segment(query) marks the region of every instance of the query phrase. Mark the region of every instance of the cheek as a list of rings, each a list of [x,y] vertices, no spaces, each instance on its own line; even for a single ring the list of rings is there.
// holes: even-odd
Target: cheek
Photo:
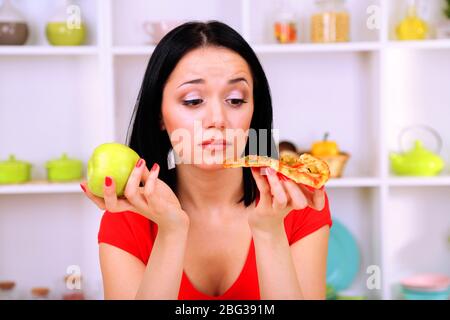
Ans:
[[[240,112],[236,114],[233,120],[233,128],[240,129],[239,131],[243,131],[247,132],[247,131],[250,127],[253,114],[253,105],[248,104],[246,109],[244,109]]]
[[[164,125],[174,150],[183,163],[189,163],[191,156],[192,142],[193,144],[194,121],[193,117],[188,113],[183,111],[174,104],[168,103],[163,103],[162,108],[162,116]]]
[[[249,132],[250,127],[253,114],[253,105],[246,105],[249,107],[239,112],[233,113],[230,120],[230,124],[232,129],[233,143],[238,154],[238,157],[242,153],[249,137],[249,135],[252,136],[252,132]]]
[[[250,126],[254,110],[253,103],[248,103],[243,106],[239,111],[234,111],[230,114],[229,115],[229,119],[228,119],[232,128],[246,130],[250,128]]]
[[[189,130],[192,125],[194,119],[193,119],[192,115],[188,113],[183,111],[175,102],[166,102],[164,101],[162,105],[162,117],[165,128],[169,134],[175,131],[182,129]]]

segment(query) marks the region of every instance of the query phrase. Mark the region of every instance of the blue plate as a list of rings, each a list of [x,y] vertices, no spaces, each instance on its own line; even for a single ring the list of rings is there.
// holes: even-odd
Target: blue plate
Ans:
[[[346,289],[351,286],[360,268],[360,253],[356,241],[352,235],[344,225],[335,219],[333,219],[333,224],[330,230],[330,238],[328,248],[327,267],[326,280],[327,284],[332,286],[337,291],[341,291]]]

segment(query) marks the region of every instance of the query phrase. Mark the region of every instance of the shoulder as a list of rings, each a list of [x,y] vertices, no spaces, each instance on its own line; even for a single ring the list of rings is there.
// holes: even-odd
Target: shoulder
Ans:
[[[289,243],[291,245],[295,242],[303,238],[324,226],[327,225],[330,227],[332,226],[332,221],[328,198],[327,194],[325,192],[325,197],[326,199],[324,208],[320,211],[318,211],[309,207],[299,210],[293,210],[286,216],[284,221],[286,233],[288,237]]]
[[[148,260],[153,242],[153,235],[157,228],[155,224],[148,219],[135,212],[127,211],[113,213],[108,211],[105,211],[102,217],[98,234],[98,243],[106,243],[124,250],[138,258],[146,264]]]

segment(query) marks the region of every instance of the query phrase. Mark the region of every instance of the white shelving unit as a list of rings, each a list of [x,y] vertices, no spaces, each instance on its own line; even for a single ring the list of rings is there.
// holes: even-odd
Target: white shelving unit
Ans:
[[[166,1],[162,2],[113,0],[79,1],[90,31],[88,45],[80,47],[50,47],[44,39],[43,25],[55,6],[55,0],[36,1],[20,0],[15,4],[26,13],[32,29],[29,44],[23,47],[0,47],[0,158],[6,158],[9,153],[33,163],[33,182],[25,185],[0,186],[0,279],[14,279],[25,294],[33,285],[56,286],[62,280],[69,265],[79,265],[94,298],[101,298],[101,279],[96,241],[101,212],[83,196],[78,183],[57,184],[45,182],[44,162],[65,152],[86,162],[95,146],[106,141],[125,142],[126,131],[148,60],[154,49],[142,29],[144,20],[172,19],[221,20],[238,30],[252,46],[260,58],[270,82],[274,108],[274,128],[280,128],[280,138],[289,140],[306,149],[327,130],[351,156],[343,178],[331,180],[328,185],[332,215],[347,226],[357,239],[362,259],[360,273],[347,293],[362,294],[375,299],[398,298],[398,281],[415,272],[432,271],[448,273],[450,266],[447,238],[450,231],[449,206],[450,173],[448,164],[442,176],[429,178],[395,177],[390,173],[388,158],[389,152],[398,150],[397,139],[400,129],[411,124],[422,123],[434,127],[443,137],[442,157],[450,164],[450,127],[448,123],[450,112],[450,40],[430,40],[419,42],[396,42],[392,35],[402,0],[347,0],[352,19],[352,43],[318,45],[307,42],[308,18],[314,7],[314,1],[292,1],[302,20],[299,43],[288,45],[275,44],[270,31],[273,2],[269,0]],[[366,289],[367,267],[377,265],[381,268],[382,286],[379,290]],[[380,29],[366,28],[367,8],[374,5],[380,8]],[[430,0],[430,17],[437,17],[442,0]],[[312,123],[308,119],[321,119]]]

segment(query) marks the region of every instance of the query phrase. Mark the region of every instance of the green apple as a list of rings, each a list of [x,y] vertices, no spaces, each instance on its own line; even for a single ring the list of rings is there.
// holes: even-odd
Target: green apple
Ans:
[[[108,176],[112,178],[115,183],[117,196],[123,196],[128,179],[132,171],[140,157],[136,152],[127,146],[119,143],[105,143],[96,147],[88,162],[87,169],[87,185],[90,191],[96,196],[103,197],[103,192],[105,177]]]

